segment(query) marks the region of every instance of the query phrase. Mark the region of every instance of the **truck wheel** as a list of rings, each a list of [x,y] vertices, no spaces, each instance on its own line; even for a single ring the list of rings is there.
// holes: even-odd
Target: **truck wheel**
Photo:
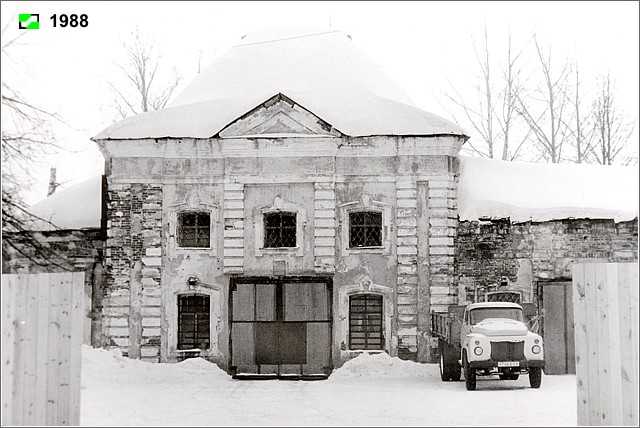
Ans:
[[[442,353],[441,352],[439,361],[439,365],[441,380],[445,382],[451,380],[451,376],[449,368],[449,366],[445,364],[444,358],[444,354]]]
[[[541,384],[542,376],[542,371],[540,367],[533,367],[529,369],[529,380],[531,388],[540,388]]]
[[[451,372],[451,380],[456,382],[461,380],[461,367],[456,363],[455,365],[451,365],[450,368]]]
[[[474,368],[473,370],[470,366],[465,353],[463,357],[464,372],[465,378],[465,385],[467,390],[472,391],[476,389],[476,373]]]

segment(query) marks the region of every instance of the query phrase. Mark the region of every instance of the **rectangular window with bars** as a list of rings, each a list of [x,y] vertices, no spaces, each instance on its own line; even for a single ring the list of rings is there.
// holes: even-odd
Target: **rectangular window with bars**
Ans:
[[[277,212],[275,213],[268,213],[264,214],[263,222],[264,228],[264,248],[277,248],[296,247],[296,231],[297,227],[296,218],[296,213],[282,212]]]
[[[380,350],[384,348],[383,329],[383,304],[382,296],[371,294],[352,295],[349,300],[349,349],[356,350]]]
[[[210,344],[210,297],[203,295],[180,295],[178,298],[178,350],[194,349],[198,348],[203,350],[209,348]]]
[[[353,212],[349,213],[349,245],[351,248],[366,247],[382,247],[382,212],[363,211],[361,212]]]
[[[210,213],[206,212],[178,212],[177,241],[179,247],[194,248],[210,248]]]

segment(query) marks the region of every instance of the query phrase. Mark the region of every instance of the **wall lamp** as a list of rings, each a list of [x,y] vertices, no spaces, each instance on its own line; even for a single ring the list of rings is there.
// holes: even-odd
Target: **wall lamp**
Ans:
[[[200,283],[199,279],[195,276],[190,276],[187,280],[187,284],[190,290],[191,289],[195,289],[198,284]]]

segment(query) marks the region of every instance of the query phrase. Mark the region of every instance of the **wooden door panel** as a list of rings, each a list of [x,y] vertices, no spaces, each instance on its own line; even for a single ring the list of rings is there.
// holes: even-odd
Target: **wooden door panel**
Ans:
[[[238,323],[233,325],[231,337],[232,345],[232,365],[236,366],[245,365],[255,365],[254,338],[254,324],[248,323]]]
[[[239,281],[232,289],[230,302],[233,306],[230,319],[231,323],[232,356],[231,365],[237,367],[236,373],[266,375],[275,373],[279,375],[311,375],[326,374],[330,368],[331,330],[330,298],[331,294],[328,283],[322,282],[282,281],[264,278],[251,283]]]
[[[256,284],[255,294],[256,304],[256,321],[276,321],[276,288],[275,284]]]
[[[543,284],[543,296],[542,300],[544,311],[544,316],[542,320],[545,349],[545,374],[575,374],[575,353],[573,317],[572,285],[569,281]]]
[[[306,323],[281,323],[279,326],[279,356],[281,364],[306,364],[307,358],[307,327]]]
[[[280,364],[279,358],[280,360],[278,345],[278,323],[255,323],[255,363],[260,365],[267,364]]]

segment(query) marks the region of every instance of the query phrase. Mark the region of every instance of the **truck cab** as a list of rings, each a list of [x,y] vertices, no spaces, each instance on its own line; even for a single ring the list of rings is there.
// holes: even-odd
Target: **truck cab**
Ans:
[[[506,302],[485,302],[470,304],[465,307],[460,330],[460,360],[464,373],[467,390],[474,390],[476,386],[476,376],[497,375],[504,380],[517,380],[520,374],[528,374],[531,388],[539,388],[541,383],[541,375],[544,364],[544,355],[542,339],[539,335],[530,331],[524,321],[523,309],[519,304]]]

